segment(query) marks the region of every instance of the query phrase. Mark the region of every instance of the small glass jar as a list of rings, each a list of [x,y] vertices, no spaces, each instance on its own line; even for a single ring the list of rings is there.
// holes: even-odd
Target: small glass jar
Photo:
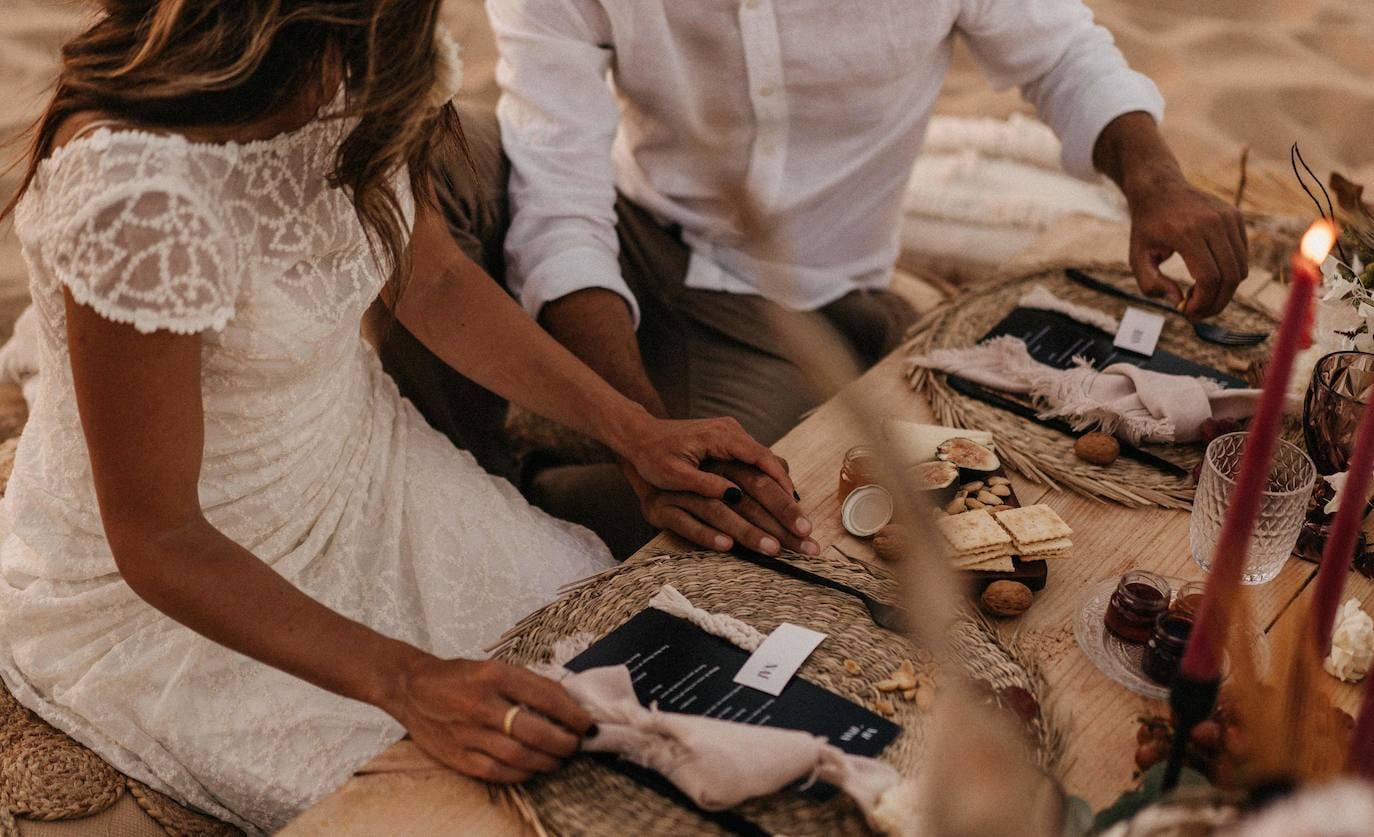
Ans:
[[[1159,575],[1147,571],[1133,570],[1123,575],[1110,599],[1105,615],[1105,625],[1108,631],[1122,640],[1133,643],[1145,643],[1152,634],[1157,618],[1168,610],[1171,592],[1168,582]]]
[[[1171,612],[1184,614],[1195,618],[1205,590],[1205,581],[1191,581],[1184,584],[1176,593],[1170,608]]]
[[[1144,650],[1142,665],[1144,673],[1151,679],[1163,685],[1170,685],[1175,677],[1184,654],[1195,617],[1187,613],[1173,611],[1160,615]]]
[[[842,504],[851,492],[860,486],[878,483],[880,468],[880,461],[877,449],[871,446],[861,445],[849,449],[844,456],[840,470],[837,494],[838,503]]]

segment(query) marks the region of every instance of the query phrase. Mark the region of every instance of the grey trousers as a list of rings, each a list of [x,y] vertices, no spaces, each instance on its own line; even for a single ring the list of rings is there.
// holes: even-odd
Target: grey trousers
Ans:
[[[691,255],[678,229],[660,224],[651,214],[623,197],[616,202],[621,272],[642,310],[637,342],[648,374],[672,415],[684,418],[734,416],[755,439],[770,445],[792,428],[805,413],[829,398],[840,381],[817,373],[815,357],[818,350],[850,371],[864,370],[896,347],[916,314],[901,298],[886,292],[853,292],[816,311],[792,311],[762,297],[687,288],[684,283]],[[394,324],[380,347],[384,366],[431,424],[497,474],[517,476],[502,428],[506,405],[435,358],[399,324]],[[508,173],[494,113],[470,108],[459,108],[472,162],[442,161],[433,172],[436,189],[451,232],[461,249],[504,284],[503,242],[510,218],[505,189]],[[556,516],[586,525],[603,538],[619,558],[630,555],[655,533],[639,515],[638,502],[614,463],[549,467],[519,482],[532,501]]]

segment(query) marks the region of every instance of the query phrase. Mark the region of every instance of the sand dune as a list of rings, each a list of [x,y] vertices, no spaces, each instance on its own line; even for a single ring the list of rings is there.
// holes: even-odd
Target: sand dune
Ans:
[[[1243,146],[1250,145],[1254,162],[1285,166],[1289,144],[1299,142],[1309,162],[1321,173],[1335,169],[1374,184],[1374,17],[1369,0],[1317,0],[1307,3],[1270,0],[1088,0],[1100,21],[1112,29],[1131,63],[1157,80],[1168,101],[1164,131],[1189,171],[1219,175],[1234,167]],[[64,0],[0,0],[0,143],[14,138],[39,112],[55,71],[58,46],[82,24],[91,4]],[[479,0],[447,0],[444,17],[464,47],[467,94],[485,98],[494,96],[493,66],[495,53]],[[937,109],[944,114],[998,116],[1029,111],[1014,91],[992,92],[966,51],[961,49]],[[0,336],[5,335],[25,296],[23,273],[12,234],[0,227]],[[7,196],[16,182],[12,172],[0,177],[0,197]],[[7,144],[7,162],[18,149]]]

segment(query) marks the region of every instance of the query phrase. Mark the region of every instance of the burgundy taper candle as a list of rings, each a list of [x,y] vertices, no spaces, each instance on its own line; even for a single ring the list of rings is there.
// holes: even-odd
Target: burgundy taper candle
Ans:
[[[1232,605],[1241,583],[1248,546],[1258,516],[1280,430],[1293,363],[1308,330],[1314,292],[1320,281],[1319,266],[1335,241],[1335,227],[1323,220],[1313,225],[1303,237],[1301,251],[1293,257],[1289,296],[1265,373],[1261,397],[1250,426],[1236,482],[1215,550],[1204,593],[1180,668],[1180,673],[1199,682],[1217,679],[1230,625]]]

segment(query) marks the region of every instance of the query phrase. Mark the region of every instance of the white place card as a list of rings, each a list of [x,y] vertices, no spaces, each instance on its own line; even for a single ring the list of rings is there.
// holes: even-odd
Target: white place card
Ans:
[[[827,635],[789,623],[783,623],[768,635],[744,664],[734,678],[733,682],[753,688],[777,697],[802,664]]]
[[[1155,349],[1165,323],[1165,316],[1134,307],[1127,307],[1121,319],[1119,328],[1114,341],[1114,346],[1147,356],[1151,356]]]

